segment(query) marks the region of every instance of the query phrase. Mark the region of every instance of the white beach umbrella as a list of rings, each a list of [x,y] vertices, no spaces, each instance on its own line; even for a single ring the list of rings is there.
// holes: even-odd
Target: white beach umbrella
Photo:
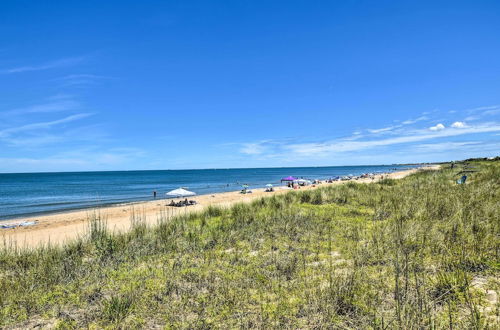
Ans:
[[[193,196],[197,194],[195,193],[182,188],[177,188],[179,189],[176,189],[166,193],[167,196],[174,197],[182,197]]]

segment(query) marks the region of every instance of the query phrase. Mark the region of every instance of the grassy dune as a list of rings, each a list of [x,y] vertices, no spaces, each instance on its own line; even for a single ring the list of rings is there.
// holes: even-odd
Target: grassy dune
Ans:
[[[89,220],[89,237],[64,247],[47,247],[21,252],[9,246],[0,251],[0,327],[52,326],[62,328],[101,327],[246,328],[415,328],[461,328],[474,329],[499,327],[499,307],[495,297],[499,292],[500,253],[500,165],[499,161],[474,163],[478,172],[471,174],[465,186],[454,183],[461,168],[419,172],[404,179],[368,184],[352,183],[264,198],[249,204],[238,204],[229,209],[209,208],[202,213],[167,220],[160,215],[157,227],[145,227],[139,214],[132,219],[135,228],[129,233],[118,235],[107,233],[99,216]]]

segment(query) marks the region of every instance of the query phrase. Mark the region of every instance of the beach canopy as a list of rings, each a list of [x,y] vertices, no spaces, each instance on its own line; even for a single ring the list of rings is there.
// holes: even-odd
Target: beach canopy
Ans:
[[[294,181],[298,179],[292,176],[287,176],[289,177],[282,178],[281,181]]]
[[[176,189],[166,193],[167,196],[176,197],[184,197],[196,195],[196,193],[192,192],[182,188],[177,188],[179,189]]]
[[[266,187],[273,187],[273,185],[271,184],[266,184]]]

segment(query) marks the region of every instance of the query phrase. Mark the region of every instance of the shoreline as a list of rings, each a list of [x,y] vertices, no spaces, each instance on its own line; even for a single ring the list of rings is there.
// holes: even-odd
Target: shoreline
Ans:
[[[152,197],[151,194],[142,194],[122,199],[116,199],[116,196],[101,202],[97,196],[91,200],[87,200],[67,202],[54,202],[63,206],[58,209],[52,209],[36,211],[31,211],[23,213],[6,214],[0,217],[0,230],[2,224],[19,222],[21,219],[40,217],[76,211],[82,211],[105,207],[124,206],[164,199],[174,199],[171,197],[166,197],[160,192],[157,198]],[[200,196],[238,191],[241,189],[241,183],[237,181],[235,182],[197,187],[198,193],[196,196]],[[397,169],[390,166],[402,166],[399,164],[393,165],[365,165],[371,167],[387,167],[386,171],[378,171],[372,172],[373,176],[388,174],[411,169],[429,166],[428,164],[415,164],[410,167],[405,167]],[[280,181],[266,181],[263,183],[249,183],[253,189],[265,188],[265,183],[272,183],[277,187],[281,184]],[[56,205],[54,204],[38,204],[29,204],[30,207],[48,205]],[[62,174],[73,173],[87,173],[85,172],[61,172]],[[102,171],[105,172],[131,172],[129,171]],[[346,167],[358,167],[363,165],[354,165]],[[56,174],[59,172],[46,172],[50,174]],[[23,173],[7,173],[10,174],[25,174]],[[36,174],[45,174],[45,172],[41,172]],[[320,179],[326,181],[327,177]],[[74,206],[69,206],[69,204],[77,204]],[[97,172],[88,172],[92,174]],[[143,172],[141,171],[132,171],[135,172]],[[339,166],[331,166],[335,168]],[[152,190],[158,190],[153,188]]]
[[[113,232],[129,231],[131,223],[131,217],[141,218],[148,226],[156,224],[160,216],[169,219],[178,215],[202,210],[209,206],[228,207],[239,202],[250,202],[258,198],[293,191],[289,188],[280,186],[275,188],[275,192],[265,192],[265,188],[252,189],[253,193],[249,194],[240,194],[240,191],[223,192],[189,197],[197,201],[196,205],[185,207],[174,207],[165,205],[170,201],[180,199],[165,198],[147,201],[138,201],[108,206],[96,207],[85,209],[65,211],[43,215],[24,217],[8,220],[10,222],[31,222],[36,221],[36,225],[4,229],[0,229],[0,238],[3,242],[0,246],[31,247],[50,244],[55,245],[60,245],[84,236],[86,232],[89,217],[97,213],[106,220],[108,229]],[[369,178],[358,179],[352,182],[364,183],[377,182],[383,176],[387,178],[399,179],[423,169],[431,170],[438,169],[440,165],[433,165],[389,173],[375,175],[373,180]],[[325,186],[344,184],[353,180],[347,180],[302,187],[298,190],[307,190]]]

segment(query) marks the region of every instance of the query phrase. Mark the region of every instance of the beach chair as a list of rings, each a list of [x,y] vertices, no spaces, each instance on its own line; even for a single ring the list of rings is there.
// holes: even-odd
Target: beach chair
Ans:
[[[466,175],[463,175],[463,176],[455,182],[458,184],[465,184],[467,177]]]

